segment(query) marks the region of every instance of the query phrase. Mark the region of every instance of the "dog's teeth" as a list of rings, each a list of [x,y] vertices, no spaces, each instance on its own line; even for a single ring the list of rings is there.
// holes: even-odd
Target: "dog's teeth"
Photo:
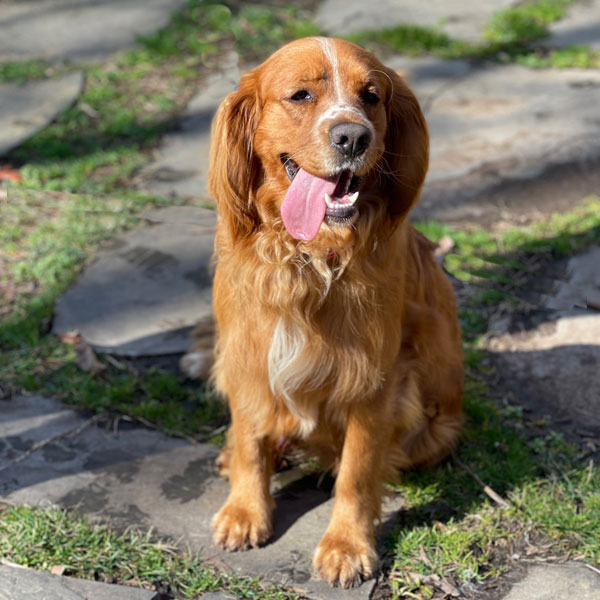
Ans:
[[[326,202],[326,203],[329,208],[334,208],[339,205],[329,196],[330,195],[326,193],[324,194]]]
[[[348,204],[354,204],[356,201],[359,195],[359,192],[357,191],[349,197],[348,202]]]

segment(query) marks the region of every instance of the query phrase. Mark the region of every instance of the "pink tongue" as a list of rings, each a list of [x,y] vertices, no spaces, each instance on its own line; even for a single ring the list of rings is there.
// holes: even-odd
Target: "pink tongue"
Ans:
[[[327,206],[324,195],[326,193],[332,196],[339,178],[333,179],[324,179],[310,174],[303,169],[299,169],[288,190],[281,207],[281,214],[283,222],[287,230],[295,239],[307,241],[311,241],[317,234],[324,218]]]

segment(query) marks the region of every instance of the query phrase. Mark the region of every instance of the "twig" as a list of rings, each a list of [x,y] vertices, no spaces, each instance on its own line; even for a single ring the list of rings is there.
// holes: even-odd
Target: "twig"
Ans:
[[[33,453],[52,443],[69,436],[77,436],[84,430],[106,416],[103,414],[97,414],[75,428],[61,433],[47,439],[34,443],[29,449],[6,464],[0,467],[0,472],[2,472],[26,459]]]
[[[584,563],[584,566],[593,571],[597,574],[600,575],[600,569],[598,569],[590,564]]]
[[[472,476],[475,480],[482,488],[485,494],[489,496],[495,503],[504,508],[510,506],[510,503],[496,492],[489,486],[483,482],[479,476],[467,465],[461,461],[455,453],[453,453],[453,458],[458,465],[464,470]]]
[[[183,439],[193,444],[198,445],[206,442],[216,435],[225,431],[228,427],[228,425],[224,425],[211,430],[209,433],[202,436],[194,437],[188,435],[181,432],[172,432],[168,435]],[[154,430],[161,431],[160,427],[143,417],[138,416],[134,417],[128,415],[121,420],[136,421],[144,426]]]

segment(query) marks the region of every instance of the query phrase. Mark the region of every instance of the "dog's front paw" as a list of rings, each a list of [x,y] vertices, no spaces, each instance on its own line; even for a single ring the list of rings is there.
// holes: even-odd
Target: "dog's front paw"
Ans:
[[[343,535],[337,535],[330,533],[326,533],[316,550],[313,561],[313,565],[321,577],[333,586],[338,585],[343,588],[349,588],[360,584],[362,580],[370,579],[376,571],[378,563],[377,554],[372,544],[359,539],[353,539],[350,532]]]
[[[213,517],[212,525],[214,540],[219,547],[229,551],[243,550],[263,544],[270,536],[272,531],[270,514],[268,510],[262,511],[246,507],[236,503],[229,502]]]

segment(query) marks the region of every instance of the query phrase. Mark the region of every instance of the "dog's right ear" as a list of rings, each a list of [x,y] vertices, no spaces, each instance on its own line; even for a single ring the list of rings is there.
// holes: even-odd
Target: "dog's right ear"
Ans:
[[[238,89],[227,96],[220,106],[213,122],[208,183],[208,191],[216,200],[220,218],[226,225],[231,242],[247,237],[258,228],[260,221],[254,201],[254,191],[256,190],[261,172],[261,164],[253,149],[253,139],[260,117],[260,107],[255,72],[251,71],[243,76]]]

